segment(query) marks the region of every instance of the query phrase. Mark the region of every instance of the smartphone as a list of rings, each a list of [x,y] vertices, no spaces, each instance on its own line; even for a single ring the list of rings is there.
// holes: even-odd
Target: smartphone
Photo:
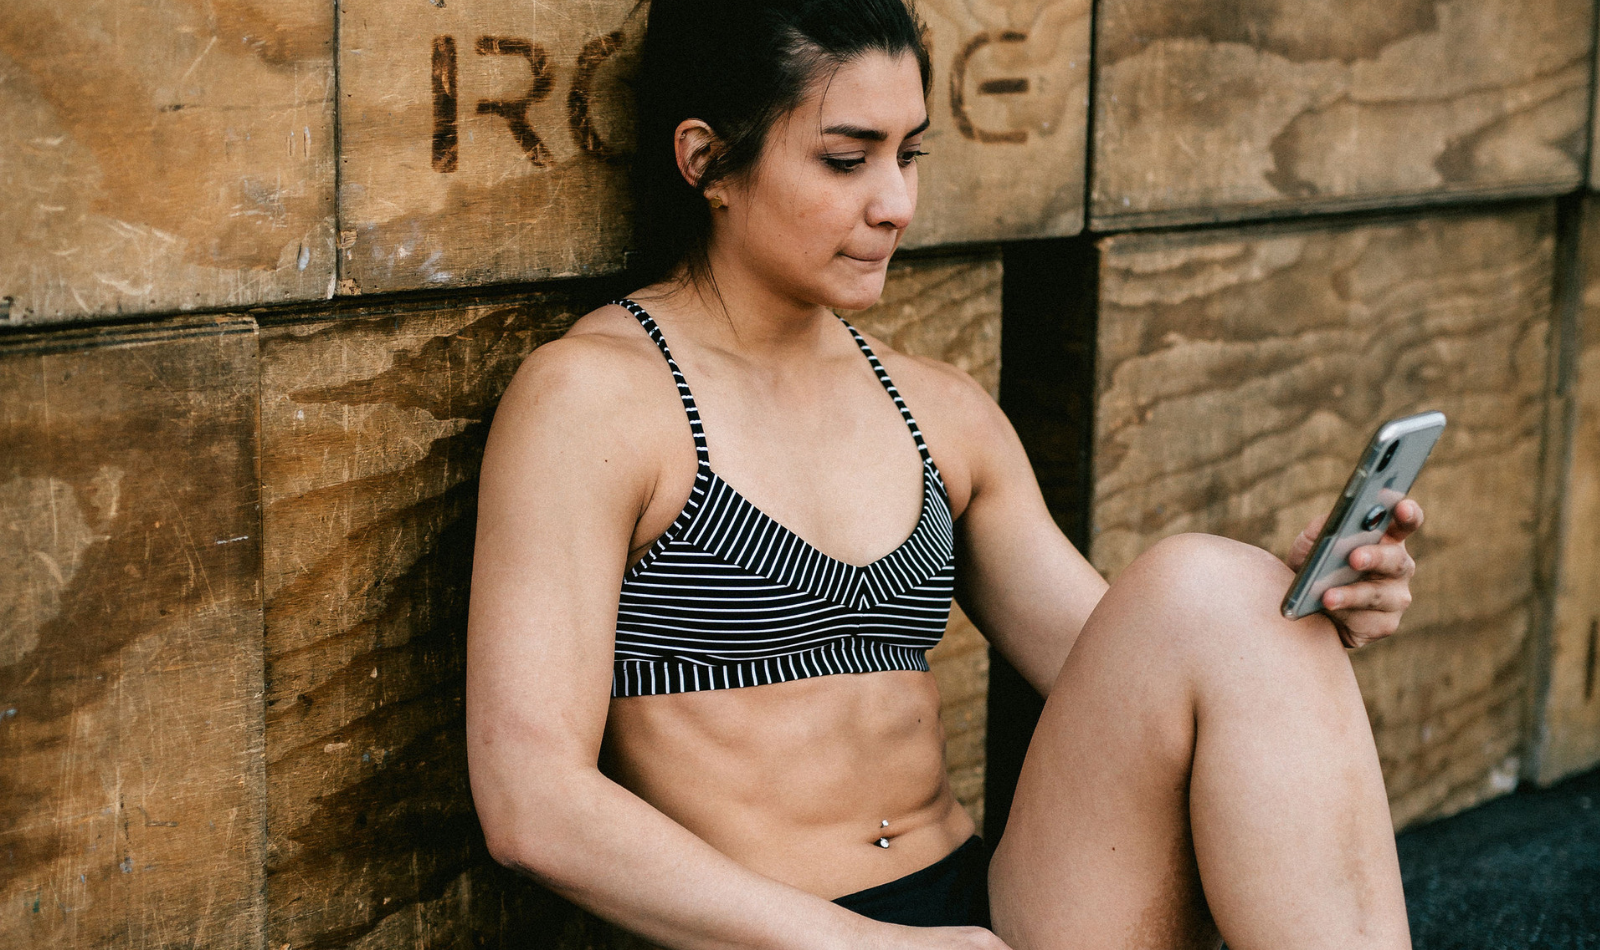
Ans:
[[[1281,605],[1282,615],[1295,620],[1322,610],[1321,598],[1328,589],[1355,582],[1363,573],[1349,566],[1348,557],[1354,549],[1377,542],[1384,535],[1396,506],[1407,494],[1446,425],[1445,415],[1434,410],[1387,421],[1374,434],[1329,516],[1311,552],[1290,587]]]

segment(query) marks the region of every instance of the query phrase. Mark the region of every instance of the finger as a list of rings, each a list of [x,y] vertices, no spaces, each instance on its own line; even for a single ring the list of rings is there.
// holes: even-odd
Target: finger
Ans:
[[[1326,521],[1329,514],[1325,513],[1312,521],[1293,542],[1286,562],[1291,570],[1297,571],[1302,567],[1312,551]]]
[[[1423,525],[1424,513],[1420,505],[1411,498],[1401,500],[1395,507],[1390,523],[1385,533],[1385,541],[1403,541]]]
[[[1415,573],[1415,563],[1402,543],[1395,543],[1367,545],[1353,550],[1347,559],[1350,567],[1367,574],[1381,577],[1408,578]]]
[[[1356,649],[1390,636],[1397,632],[1399,624],[1399,618],[1397,614],[1363,611],[1350,614],[1347,622],[1335,621],[1336,630],[1343,645],[1347,648]]]
[[[1408,585],[1402,582],[1392,581],[1362,581],[1330,589],[1324,593],[1322,604],[1327,610],[1348,613],[1367,611],[1400,614],[1410,606],[1411,596]]]

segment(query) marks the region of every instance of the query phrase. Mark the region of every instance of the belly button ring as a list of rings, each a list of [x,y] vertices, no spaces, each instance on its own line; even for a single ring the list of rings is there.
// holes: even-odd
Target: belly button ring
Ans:
[[[880,837],[875,844],[881,848],[886,849],[890,847],[890,840],[886,837]],[[889,824],[889,819],[883,819],[880,824],[880,828],[887,828]]]

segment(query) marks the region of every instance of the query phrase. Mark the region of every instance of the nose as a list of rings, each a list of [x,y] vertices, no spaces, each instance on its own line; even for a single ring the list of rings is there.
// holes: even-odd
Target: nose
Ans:
[[[873,192],[866,209],[868,223],[875,227],[903,230],[909,226],[915,209],[917,194],[916,164],[902,168],[896,163],[885,169],[875,180]]]

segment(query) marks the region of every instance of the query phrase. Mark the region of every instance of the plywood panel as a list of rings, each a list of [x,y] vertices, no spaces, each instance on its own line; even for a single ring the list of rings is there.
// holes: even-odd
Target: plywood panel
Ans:
[[[0,764],[0,944],[9,948],[259,946],[262,936],[263,796],[258,514],[255,481],[257,395],[254,324],[221,319],[0,340]]]
[[[555,6],[511,0],[394,4],[381,0],[343,0],[340,5],[341,269],[344,293],[547,278],[618,269],[629,234],[625,157],[631,150],[630,92],[624,81],[631,74],[645,14],[632,0],[599,0]]]
[[[853,323],[901,351],[946,361],[963,368],[997,397],[999,385],[1002,269],[998,253],[990,251],[970,256],[930,258],[893,265],[882,300],[874,308],[850,316]],[[947,769],[954,792],[982,828],[986,766],[988,674],[989,668],[987,645],[979,630],[956,608],[941,644],[929,654],[930,665],[938,681],[942,699],[941,718],[947,739]]]
[[[1212,220],[1492,194],[1556,193],[1577,185],[1583,178],[1593,13],[1589,0],[1337,0],[1325,3],[1259,0],[1197,4],[1150,0],[1109,0],[1099,6],[1092,218],[1104,228]]]
[[[1575,357],[1565,392],[1572,409],[1570,460],[1560,460],[1567,464],[1557,590],[1551,633],[1548,692],[1545,700],[1538,756],[1538,780],[1548,783],[1600,763],[1600,629],[1600,207],[1592,197],[1586,201],[1580,251],[1584,278]]]
[[[921,160],[919,211],[906,239],[908,247],[1072,235],[1082,229],[1087,130],[1091,0],[925,0],[916,7],[928,26],[935,75],[929,106],[932,125],[925,139],[928,157]]]
[[[345,294],[536,279],[618,270],[630,237],[625,165],[632,151],[631,77],[647,11],[630,0],[595,0],[562,8],[500,0],[396,6],[379,0],[347,0],[340,6],[341,286]],[[1033,0],[1021,3],[934,1],[924,4],[937,69],[918,218],[907,243],[914,246],[1074,233],[1081,227],[1087,93],[1088,0]]]
[[[262,481],[268,689],[266,723],[269,794],[268,921],[271,947],[522,947],[531,933],[551,937],[568,915],[562,904],[492,863],[484,848],[467,783],[463,711],[464,651],[478,468],[492,410],[518,364],[535,346],[560,334],[578,314],[567,296],[531,295],[504,300],[364,311],[264,328],[262,336]]]
[[[0,219],[6,223],[6,249],[0,256],[0,323],[40,323],[101,315],[231,307],[330,296],[334,274],[333,13],[331,0],[213,0],[156,0],[137,4],[100,0],[62,4],[41,0],[8,0],[0,27]]]
[[[1386,417],[1427,408],[1443,410],[1451,421],[1414,493],[1428,512],[1428,524],[1409,546],[1419,561],[1414,603],[1398,636],[1354,653],[1398,825],[1445,814],[1512,788],[1518,775],[1526,672],[1523,656],[1533,601],[1535,522],[1553,272],[1554,209],[1541,205],[1482,215],[1422,216],[1335,227],[1288,227],[1115,237],[1102,242],[1092,561],[1112,576],[1159,536],[1203,530],[1262,545],[1281,556],[1306,522],[1330,506],[1371,431]]]

